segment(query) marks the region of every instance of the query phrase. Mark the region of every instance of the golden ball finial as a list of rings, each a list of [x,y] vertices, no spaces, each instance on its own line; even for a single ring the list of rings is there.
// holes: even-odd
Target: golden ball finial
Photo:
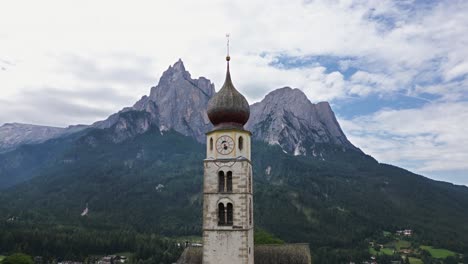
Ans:
[[[226,56],[226,61],[230,61],[230,56],[228,56],[230,55]]]

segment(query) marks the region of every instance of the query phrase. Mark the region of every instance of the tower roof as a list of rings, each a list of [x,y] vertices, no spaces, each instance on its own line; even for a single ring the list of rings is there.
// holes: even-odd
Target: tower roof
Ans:
[[[250,110],[249,105],[245,97],[237,91],[232,82],[230,72],[229,65],[230,57],[226,56],[227,64],[227,70],[225,82],[219,92],[212,97],[208,103],[207,113],[211,122],[215,127],[215,129],[234,128],[243,129],[244,124],[248,121],[250,114]]]

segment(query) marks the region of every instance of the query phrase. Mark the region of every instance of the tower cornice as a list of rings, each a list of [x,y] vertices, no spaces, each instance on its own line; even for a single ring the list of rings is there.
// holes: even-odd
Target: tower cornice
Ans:
[[[205,133],[207,135],[209,135],[216,132],[245,132],[249,134],[250,135],[252,135],[251,131],[243,129],[237,128],[238,127],[233,127],[231,128],[222,128],[214,129]]]

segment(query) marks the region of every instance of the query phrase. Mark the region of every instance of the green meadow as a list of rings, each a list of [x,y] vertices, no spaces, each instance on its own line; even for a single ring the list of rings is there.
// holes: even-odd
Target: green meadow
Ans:
[[[402,240],[398,240],[397,242],[396,240],[395,246],[397,250],[399,250],[403,248],[410,248],[411,244],[409,241]]]
[[[456,256],[456,253],[452,251],[445,249],[438,249],[434,248],[431,246],[425,246],[423,245],[419,247],[429,252],[433,258],[436,258],[443,259],[450,256]]]
[[[423,264],[423,261],[421,259],[413,257],[409,257],[409,260],[410,264]]]
[[[384,248],[379,250],[381,251],[376,251],[374,248],[370,247],[369,249],[369,253],[372,255],[383,255],[381,254],[389,255],[393,255],[394,253],[393,254],[393,249],[389,248]]]

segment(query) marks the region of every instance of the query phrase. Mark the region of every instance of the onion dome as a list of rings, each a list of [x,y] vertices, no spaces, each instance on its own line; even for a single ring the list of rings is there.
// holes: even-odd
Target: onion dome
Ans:
[[[211,122],[215,127],[215,129],[228,129],[232,128],[243,129],[243,127],[248,121],[250,113],[249,104],[243,95],[236,90],[232,82],[229,69],[230,56],[226,56],[227,64],[227,70],[225,82],[219,92],[212,97],[208,103],[207,113]]]

